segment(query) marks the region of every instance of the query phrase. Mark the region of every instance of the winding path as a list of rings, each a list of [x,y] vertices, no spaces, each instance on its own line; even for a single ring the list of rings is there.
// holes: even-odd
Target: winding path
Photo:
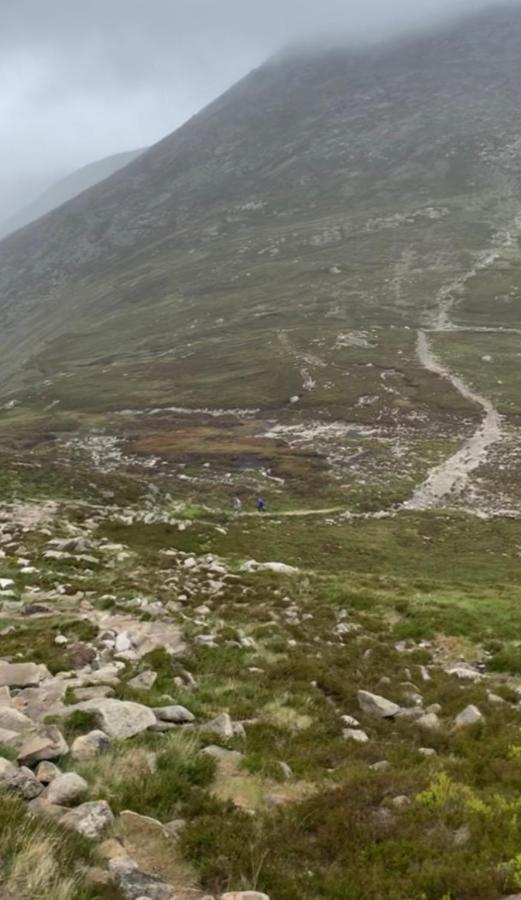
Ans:
[[[437,505],[446,497],[455,497],[462,494],[468,483],[469,475],[485,461],[489,447],[501,439],[501,418],[492,401],[472,389],[458,376],[450,372],[434,355],[427,334],[423,331],[418,331],[417,352],[419,361],[428,370],[448,380],[465,399],[480,406],[484,413],[482,421],[472,436],[466,440],[459,450],[431,470],[424,482],[417,487],[411,499],[401,506],[406,509],[427,509]]]

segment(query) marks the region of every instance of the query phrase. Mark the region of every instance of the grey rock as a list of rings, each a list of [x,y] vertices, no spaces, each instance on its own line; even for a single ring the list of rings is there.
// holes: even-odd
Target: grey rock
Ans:
[[[92,759],[104,752],[108,751],[111,746],[111,740],[107,734],[100,730],[93,730],[87,734],[78,736],[73,742],[71,749],[71,755],[73,759],[83,761]]]
[[[387,760],[382,760],[370,765],[370,769],[374,771],[383,771],[387,770],[390,766],[390,762]]]
[[[419,753],[426,758],[431,758],[437,756],[437,753],[435,749],[431,748],[425,748],[423,747],[418,749]]]
[[[23,737],[20,732],[14,731],[8,729],[0,728],[0,744],[6,746],[15,748],[20,746],[23,742]]]
[[[392,718],[399,712],[400,708],[397,704],[383,697],[363,690],[358,690],[358,702],[363,712],[376,718]]]
[[[221,895],[220,900],[270,900],[269,896],[263,893],[255,891],[240,891],[236,892],[228,892]]]
[[[416,720],[416,725],[424,730],[431,731],[435,732],[440,730],[441,727],[441,723],[436,713],[426,713]]]
[[[86,701],[91,699],[112,697],[114,694],[114,688],[108,685],[95,685],[90,687],[76,688],[74,689],[75,696],[78,702]]]
[[[96,698],[76,705],[75,709],[94,712],[97,716],[99,727],[111,738],[118,740],[123,740],[134,736],[145,731],[156,723],[156,717],[150,708],[137,703],[109,698]]]
[[[222,713],[221,715],[199,727],[199,731],[203,733],[211,733],[225,740],[233,738],[235,734],[232,720],[228,713]]]
[[[473,725],[483,721],[483,717],[479,709],[475,705],[471,704],[459,713],[455,720],[454,728],[459,729]]]
[[[349,715],[342,715],[341,718],[342,722],[347,726],[356,728],[360,725],[359,721],[355,718]]]
[[[367,743],[369,740],[369,738],[365,731],[358,729],[354,729],[348,728],[344,729],[342,733],[344,738],[348,739],[353,740],[358,743]]]
[[[18,770],[16,766],[10,761],[4,757],[0,757],[0,784],[5,780],[7,776],[11,775]]]
[[[137,675],[128,682],[128,686],[137,690],[148,690],[152,688],[158,678],[157,673],[152,670],[146,670]]]
[[[0,707],[0,728],[20,733],[26,732],[34,728],[34,724],[32,720],[16,709],[11,707],[6,706],[4,707]]]
[[[127,857],[127,858],[112,859],[109,863],[109,868],[113,875],[119,888],[126,900],[137,900],[145,896],[151,900],[170,900],[172,893],[172,888],[165,882],[159,878],[142,872],[135,861]]]
[[[22,744],[17,758],[20,765],[33,765],[38,762],[45,760],[52,760],[60,757],[64,755],[68,752],[68,746],[60,731],[54,726],[48,726],[39,730],[38,734],[30,738]]]
[[[195,721],[195,716],[186,708],[180,705],[173,705],[157,708],[153,708],[153,711],[159,720],[179,724],[189,723]]]
[[[44,789],[42,784],[36,778],[29,768],[25,766],[6,774],[3,782],[7,790],[17,793],[25,800],[29,801],[39,796]]]
[[[17,687],[21,688],[25,687],[38,686],[43,680],[51,677],[46,665],[39,665],[32,663],[16,663],[0,662],[0,686]]]
[[[106,801],[101,800],[84,803],[66,813],[60,821],[63,825],[73,830],[90,839],[98,839],[108,827],[113,823],[114,817],[110,808]]]
[[[86,795],[88,788],[87,782],[75,772],[68,772],[59,775],[54,778],[49,786],[46,797],[49,802],[53,804],[65,806],[73,805]]]
[[[50,784],[57,776],[61,775],[61,771],[55,764],[50,761],[41,761],[38,765],[35,771],[35,776],[39,782],[45,785]]]

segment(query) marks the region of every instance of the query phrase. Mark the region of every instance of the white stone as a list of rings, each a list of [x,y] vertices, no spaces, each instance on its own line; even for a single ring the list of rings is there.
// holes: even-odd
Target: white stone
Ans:
[[[363,712],[377,718],[392,718],[399,712],[400,708],[397,704],[383,697],[363,690],[359,690],[357,695],[359,704]]]

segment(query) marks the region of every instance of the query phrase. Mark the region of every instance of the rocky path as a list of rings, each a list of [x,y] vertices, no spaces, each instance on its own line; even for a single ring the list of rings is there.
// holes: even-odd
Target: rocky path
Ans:
[[[460,496],[468,485],[469,475],[485,461],[489,447],[501,439],[501,418],[492,401],[472,389],[458,376],[450,372],[434,355],[427,334],[421,330],[418,334],[417,353],[421,364],[429,371],[449,381],[456,390],[467,400],[483,408],[484,416],[480,424],[472,436],[466,440],[461,448],[446,460],[432,469],[425,480],[415,491],[411,499],[404,504],[404,508],[413,509],[427,509],[440,504],[444,499]]]

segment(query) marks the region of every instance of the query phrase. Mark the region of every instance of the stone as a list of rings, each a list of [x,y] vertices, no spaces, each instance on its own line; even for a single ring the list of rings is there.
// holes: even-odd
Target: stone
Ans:
[[[18,754],[18,762],[22,765],[33,765],[38,762],[45,760],[52,760],[60,757],[68,753],[68,746],[60,731],[54,726],[48,726],[41,729],[40,732],[23,743]]]
[[[223,713],[214,719],[200,726],[199,731],[203,733],[211,733],[225,740],[233,738],[235,734],[234,730],[233,723],[228,713]]]
[[[114,695],[114,688],[108,685],[96,685],[91,687],[77,688],[74,689],[74,693],[77,700],[79,702],[97,698],[106,698]]]
[[[480,711],[475,705],[471,704],[459,713],[455,720],[454,726],[456,730],[473,725],[483,721],[483,716]]]
[[[37,686],[44,680],[51,677],[50,673],[45,665],[32,663],[16,663],[0,662],[0,687],[4,686],[22,688],[26,687]]]
[[[344,738],[348,739],[353,740],[359,743],[366,743],[370,740],[368,736],[364,730],[347,728],[348,729],[344,729],[342,733]]]
[[[24,766],[18,769],[14,769],[13,772],[7,773],[3,781],[7,790],[12,791],[20,795],[23,799],[28,801],[32,800],[40,795],[44,789],[43,785],[39,782],[29,768]]]
[[[123,858],[127,856],[126,850],[119,840],[112,838],[108,838],[101,843],[97,849],[97,852],[99,856],[108,861],[112,859]]]
[[[436,713],[426,713],[420,717],[416,721],[416,725],[424,730],[431,731],[435,732],[440,730],[441,726],[441,723]]]
[[[431,748],[424,748],[422,747],[418,749],[419,753],[426,758],[431,758],[437,755],[437,751],[435,749]]]
[[[392,718],[399,712],[400,708],[397,704],[383,697],[363,690],[359,690],[357,695],[359,704],[363,712],[376,718]]]
[[[11,706],[11,699],[10,688],[7,686],[2,686],[0,689],[0,707]]]
[[[172,888],[160,878],[142,872],[136,862],[129,857],[112,859],[109,863],[109,869],[113,875],[120,890],[126,900],[138,900],[145,897],[149,900],[169,900],[172,896]]]
[[[458,847],[462,847],[468,844],[471,839],[471,833],[470,828],[466,825],[464,825],[455,831],[453,838],[453,842],[454,846]]]
[[[111,739],[123,740],[144,732],[156,723],[156,717],[150,708],[130,701],[122,701],[110,698],[95,699],[97,698],[75,705],[75,709],[95,713],[100,727]]]
[[[390,762],[387,760],[382,760],[370,765],[369,768],[374,771],[383,771],[387,770],[390,766]]]
[[[341,718],[342,721],[346,726],[356,728],[360,725],[359,721],[355,718],[349,715],[342,715]]]
[[[0,728],[0,745],[11,747],[19,747],[23,742],[23,737],[20,732],[16,732],[9,729]]]
[[[14,708],[5,706],[6,707],[0,707],[0,728],[20,733],[25,732],[34,728],[34,722],[28,717]]]
[[[481,680],[483,676],[480,672],[468,665],[458,665],[446,670],[448,675],[452,675],[461,680],[467,680],[476,681]]]
[[[99,801],[93,801],[84,803],[66,813],[60,821],[64,826],[77,832],[87,838],[95,840],[100,837],[103,833],[114,821],[114,817],[110,808],[106,801],[103,800]]]
[[[137,675],[128,682],[128,686],[136,690],[148,690],[152,688],[158,678],[157,673],[152,670],[146,670]]]
[[[53,804],[65,806],[73,805],[86,795],[88,789],[88,785],[86,781],[76,773],[71,772],[57,775],[51,782],[47,791],[46,799]]]
[[[59,634],[54,638],[54,643],[59,646],[63,646],[67,644],[69,642],[68,641],[67,637],[61,634]]]
[[[80,761],[90,760],[109,750],[111,746],[111,740],[106,733],[100,730],[94,730],[86,734],[78,736],[73,742],[71,749],[71,755],[73,759]]]
[[[407,807],[411,805],[411,801],[409,797],[405,795],[400,795],[392,798],[391,803],[394,807],[398,809],[402,809]]]
[[[270,900],[269,896],[263,893],[255,891],[240,891],[236,892],[228,892],[221,895],[220,900]]]
[[[189,723],[195,721],[195,716],[186,708],[180,705],[173,705],[157,708],[153,708],[153,711],[159,720],[180,724]]]
[[[118,653],[127,651],[132,649],[132,642],[127,632],[122,632],[117,635],[115,641],[115,651]]]
[[[7,776],[12,774],[17,771],[17,767],[9,760],[4,758],[5,757],[0,757],[0,784],[5,780]]]
[[[51,783],[57,776],[61,775],[61,771],[55,764],[50,761],[41,761],[38,765],[35,771],[35,776],[40,783],[47,785]]]

